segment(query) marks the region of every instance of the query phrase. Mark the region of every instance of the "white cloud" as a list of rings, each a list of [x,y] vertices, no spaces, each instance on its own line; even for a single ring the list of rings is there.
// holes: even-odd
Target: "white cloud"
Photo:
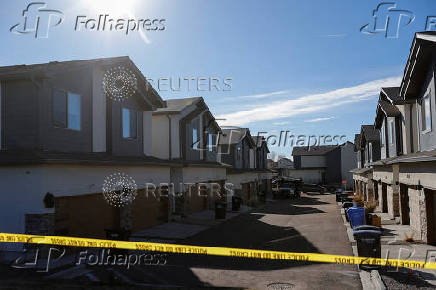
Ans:
[[[278,126],[289,124],[289,122],[285,121],[283,122],[278,122],[272,123],[273,125]]]
[[[227,119],[224,121],[219,121],[220,125],[226,125],[243,126],[252,122],[261,121],[281,119],[304,114],[310,114],[337,107],[347,104],[359,102],[367,100],[379,94],[381,87],[399,86],[402,77],[391,77],[389,78],[375,80],[352,87],[342,88],[320,94],[316,94],[308,95],[294,99],[290,99],[268,103],[263,101],[254,108],[243,110],[217,116],[220,119]]]
[[[317,118],[303,121],[306,122],[310,122],[308,123],[316,122],[320,122],[330,120],[335,118],[333,117],[325,117],[321,118]]]
[[[241,96],[236,97],[226,98],[226,100],[232,99],[230,100],[241,99],[259,99],[266,98],[278,95],[281,95],[289,93],[289,91],[287,90],[281,90],[283,91],[268,92],[270,93],[257,94]]]

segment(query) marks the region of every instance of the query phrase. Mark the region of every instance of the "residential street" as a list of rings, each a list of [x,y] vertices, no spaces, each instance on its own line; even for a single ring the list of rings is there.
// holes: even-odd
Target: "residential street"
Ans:
[[[217,226],[202,232],[182,242],[183,244],[261,249],[297,252],[310,252],[349,255],[353,255],[338,208],[335,203],[335,195],[309,195],[303,194],[301,198],[296,200],[281,200],[270,202],[262,209],[243,214]],[[168,264],[164,266],[145,268],[146,276],[141,275],[135,271],[143,272],[143,268],[121,272],[132,280],[141,283],[155,283],[174,286],[189,286],[236,287],[262,289],[359,289],[361,285],[356,266],[348,265],[303,263],[287,261],[273,261],[204,256],[170,255],[168,259]],[[142,277],[146,281],[139,281],[138,277]]]

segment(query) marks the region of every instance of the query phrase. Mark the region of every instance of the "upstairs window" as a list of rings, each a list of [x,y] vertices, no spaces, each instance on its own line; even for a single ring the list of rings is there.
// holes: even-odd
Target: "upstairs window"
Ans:
[[[213,134],[209,133],[208,136],[208,146],[209,144],[208,148],[209,152],[213,152],[214,145],[213,138]]]
[[[196,150],[198,149],[198,141],[199,143],[198,137],[198,133],[196,128],[193,128],[192,133],[192,148]]]
[[[53,93],[52,107],[53,109],[53,122],[55,126],[75,130],[81,130],[81,96],[77,94],[72,93],[59,90],[55,90]]]
[[[381,129],[381,141],[382,145],[386,145],[386,141],[385,130],[386,130],[385,126],[385,122],[383,121]]]
[[[122,108],[122,134],[123,138],[128,138],[133,139],[137,137],[137,113],[134,111],[126,108]]]
[[[394,123],[395,122],[391,121],[389,123],[389,144],[393,144],[394,142],[394,136],[395,132],[394,127]]]
[[[427,131],[431,131],[431,109],[430,98],[430,94],[427,94],[423,99],[421,105],[421,113],[422,127],[422,131],[429,132]]]
[[[372,143],[370,142],[368,146],[369,154],[369,161],[372,162],[373,160],[373,152]]]

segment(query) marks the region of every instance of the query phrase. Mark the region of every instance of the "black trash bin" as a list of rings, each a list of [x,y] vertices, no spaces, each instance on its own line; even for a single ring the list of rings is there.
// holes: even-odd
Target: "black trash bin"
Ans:
[[[216,202],[215,205],[215,219],[225,219],[226,215],[226,203],[224,202]]]
[[[237,196],[232,196],[232,211],[238,211],[240,210],[241,202],[241,198]]]
[[[381,258],[381,241],[380,243],[381,232],[380,230],[376,230],[372,228],[367,229],[366,225],[365,226],[357,227],[353,230],[353,235],[356,240],[357,244],[358,256],[360,257]],[[377,265],[372,265],[362,264],[358,267],[363,270],[371,270],[381,268]]]

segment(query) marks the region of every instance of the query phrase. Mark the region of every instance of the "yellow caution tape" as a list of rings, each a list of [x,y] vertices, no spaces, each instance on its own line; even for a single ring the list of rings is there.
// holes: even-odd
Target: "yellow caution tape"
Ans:
[[[18,234],[0,233],[0,242],[13,243],[47,244],[52,245],[79,247],[110,248],[151,251],[182,254],[197,254],[261,259],[284,260],[289,260],[313,262],[321,262],[341,264],[357,264],[412,268],[417,269],[436,269],[436,262],[430,262],[393,259],[386,259],[325,254],[311,253],[303,253],[248,249],[217,247],[209,247],[147,242],[132,242],[96,239],[56,236],[45,236]]]

